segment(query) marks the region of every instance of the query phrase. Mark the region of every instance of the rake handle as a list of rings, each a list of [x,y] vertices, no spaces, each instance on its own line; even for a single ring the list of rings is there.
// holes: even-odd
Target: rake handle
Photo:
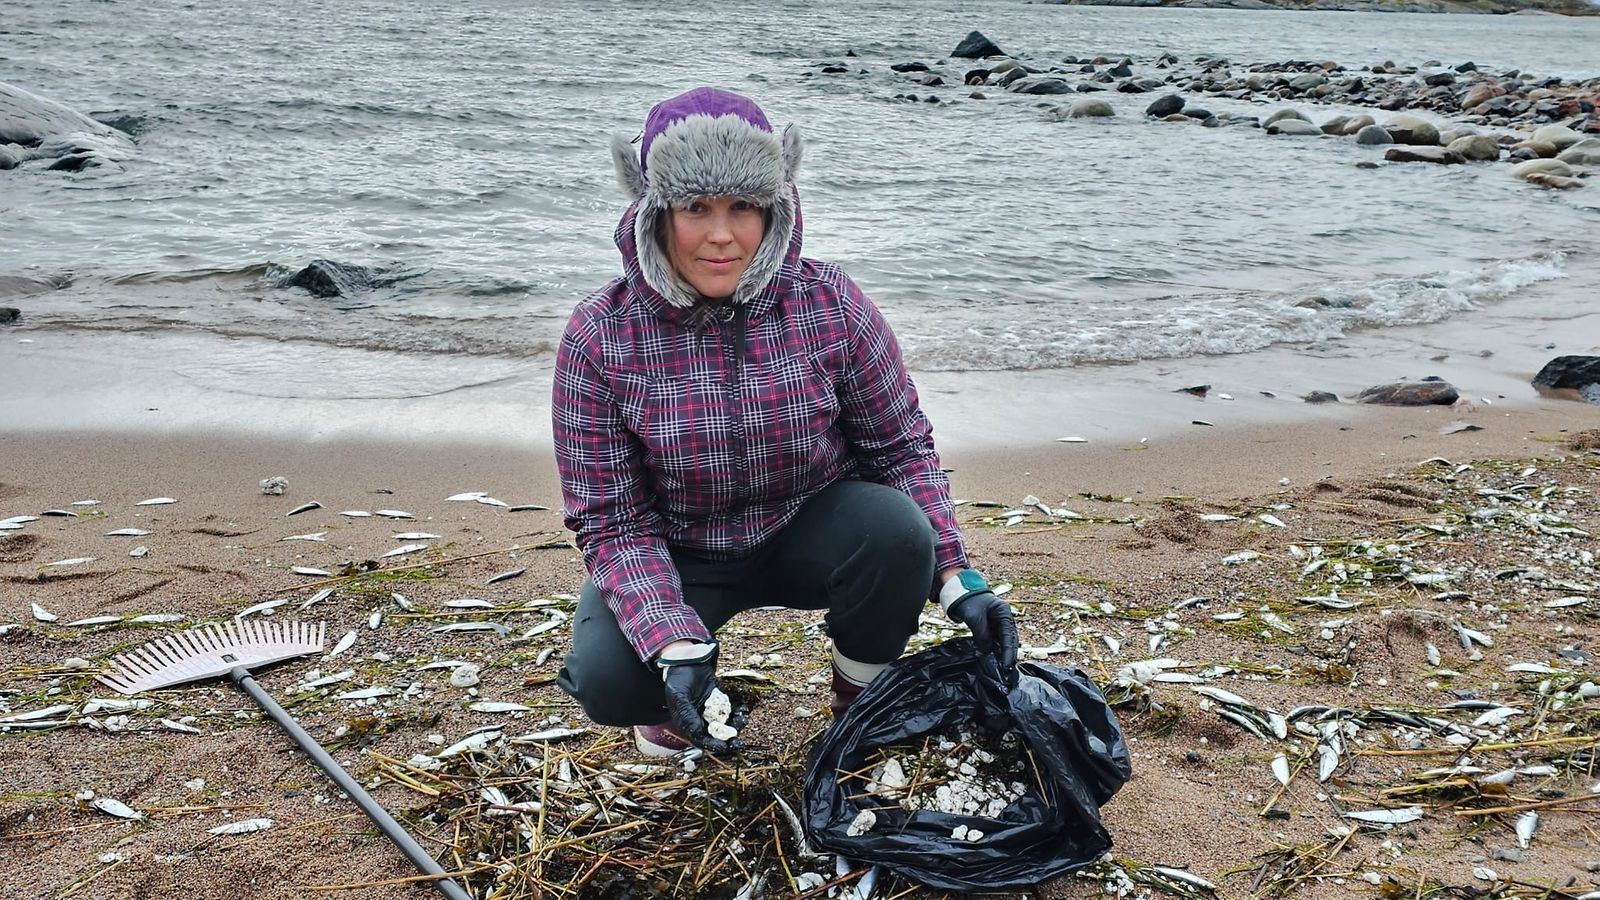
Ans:
[[[358,782],[299,725],[243,667],[235,667],[229,671],[230,678],[254,700],[298,745],[361,809],[410,860],[420,872],[437,878],[433,884],[449,900],[472,900],[472,896],[450,878],[434,858],[412,838],[404,828],[360,786]]]

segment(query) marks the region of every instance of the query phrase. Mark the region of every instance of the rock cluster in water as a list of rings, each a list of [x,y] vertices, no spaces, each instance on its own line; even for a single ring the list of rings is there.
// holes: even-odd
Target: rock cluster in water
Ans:
[[[1386,62],[1354,70],[1333,61],[1291,61],[1242,65],[1220,57],[1200,56],[1186,62],[1171,53],[1138,62],[1131,56],[1043,59],[1005,52],[979,31],[972,31],[946,60],[897,62],[889,67],[892,77],[914,88],[895,99],[933,103],[954,102],[965,89],[969,99],[990,99],[986,89],[1045,98],[1074,96],[1040,101],[1047,116],[1058,120],[1115,116],[1111,95],[1158,94],[1153,102],[1142,101],[1145,116],[1162,121],[1263,128],[1268,134],[1287,137],[1350,137],[1357,145],[1386,147],[1385,161],[1445,164],[1511,160],[1513,176],[1549,188],[1583,188],[1585,169],[1600,168],[1600,78],[1576,81],[1512,71],[1489,73],[1468,60],[1450,68],[1435,60],[1414,66]],[[1196,95],[1251,102],[1325,103],[1371,108],[1372,114],[1334,116],[1317,123],[1298,109],[1284,106],[1264,118],[1214,112],[1193,102]],[[805,74],[871,76],[872,69],[833,61]],[[1407,111],[1419,111],[1449,119],[1442,124]],[[940,89],[919,96],[915,89]]]

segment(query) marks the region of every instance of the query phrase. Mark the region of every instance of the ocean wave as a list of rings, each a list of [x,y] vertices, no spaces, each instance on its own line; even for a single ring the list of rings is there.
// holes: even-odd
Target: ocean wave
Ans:
[[[1501,301],[1534,284],[1565,277],[1565,254],[1554,252],[1527,258],[1504,261],[1473,270],[1443,272],[1423,276],[1337,282],[1306,292],[1231,292],[1214,295],[1148,298],[1133,305],[1103,308],[1071,329],[1053,329],[1048,322],[998,318],[992,310],[979,310],[961,327],[930,334],[909,333],[902,338],[910,367],[933,371],[1024,370],[1063,368],[1078,365],[1249,353],[1279,344],[1327,342],[1369,329],[1431,324]]]

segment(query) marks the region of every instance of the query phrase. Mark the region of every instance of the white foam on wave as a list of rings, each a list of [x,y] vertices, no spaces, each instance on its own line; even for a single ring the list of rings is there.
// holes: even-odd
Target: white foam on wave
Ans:
[[[1502,300],[1533,284],[1565,277],[1564,253],[1553,252],[1527,258],[1504,261],[1477,269],[1443,272],[1432,275],[1334,283],[1313,291],[1234,293],[1185,299],[1167,297],[1144,302],[1138,312],[1060,332],[1040,323],[998,323],[969,330],[951,345],[937,337],[911,340],[908,357],[913,367],[931,370],[1047,369],[1090,363],[1125,363],[1150,360],[1247,353],[1280,344],[1318,344],[1363,330],[1435,323]]]

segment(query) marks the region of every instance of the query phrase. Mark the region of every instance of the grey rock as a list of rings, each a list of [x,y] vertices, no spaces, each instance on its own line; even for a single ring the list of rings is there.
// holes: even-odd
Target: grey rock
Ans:
[[[1526,860],[1529,852],[1518,848],[1491,847],[1491,859],[1497,861],[1522,862]]]
[[[1583,166],[1600,166],[1600,139],[1594,138],[1587,138],[1568,147],[1560,152],[1555,158],[1570,165]]]
[[[1439,164],[1458,164],[1466,162],[1466,158],[1459,152],[1442,147],[1396,146],[1385,152],[1385,160],[1392,162],[1425,162]]]
[[[1374,124],[1362,128],[1356,135],[1356,143],[1362,145],[1381,145],[1390,144],[1394,142],[1388,131],[1381,126]]]
[[[989,67],[989,71],[994,74],[1002,74],[1023,66],[1016,60],[1007,58],[999,61],[993,64]]]
[[[1268,116],[1262,124],[1266,126],[1285,119],[1292,119],[1309,122],[1308,118],[1297,110],[1290,108],[1284,108],[1276,111]]]
[[[345,296],[376,286],[375,273],[366,267],[319,258],[281,282],[282,287],[302,287],[319,297],[334,297]]]
[[[1554,145],[1558,152],[1566,149],[1585,139],[1584,135],[1563,125],[1547,125],[1536,130],[1531,137],[1531,140]]]
[[[1449,405],[1459,400],[1459,394],[1455,387],[1444,381],[1422,381],[1418,382],[1399,382],[1369,387],[1358,394],[1356,402],[1364,404],[1397,405],[1407,406],[1416,405]]]
[[[1323,136],[1321,129],[1309,122],[1290,118],[1286,118],[1270,124],[1266,128],[1267,134],[1278,134],[1290,136]]]
[[[1105,117],[1114,115],[1114,110],[1108,101],[1098,98],[1085,98],[1074,101],[1071,105],[1068,113],[1071,118],[1090,117]]]
[[[1566,355],[1557,357],[1546,363],[1530,382],[1536,387],[1563,389],[1575,389],[1587,384],[1600,383],[1600,356],[1574,355]]]
[[[924,63],[913,61],[914,62],[898,63],[890,66],[891,70],[900,73],[923,72],[929,71],[929,67]]]
[[[1074,87],[1063,80],[1048,78],[1031,81],[1020,82],[1015,89],[1016,93],[1035,95],[1051,95],[1074,93]]]
[[[1325,122],[1320,126],[1320,130],[1325,134],[1332,135],[1340,135],[1344,134],[1344,129],[1350,120],[1349,116],[1337,116]]]
[[[1297,92],[1304,93],[1327,84],[1327,77],[1318,73],[1308,73],[1293,78],[1290,82],[1290,87]]]
[[[1363,114],[1351,118],[1345,125],[1342,133],[1348,136],[1353,136],[1357,134],[1365,127],[1375,124],[1375,121],[1372,116]]]
[[[974,30],[968,34],[950,55],[957,58],[975,59],[996,56],[1006,56],[1004,52],[988,38],[978,31]]]
[[[1331,392],[1318,390],[1314,390],[1302,396],[1303,402],[1314,404],[1331,403],[1336,403],[1340,402],[1338,396]]]
[[[1164,118],[1175,113],[1183,112],[1186,100],[1181,96],[1176,94],[1168,94],[1151,103],[1145,110],[1145,115],[1157,118]]]
[[[1471,135],[1457,138],[1448,145],[1448,149],[1461,154],[1465,159],[1475,161],[1494,161],[1499,159],[1501,148],[1497,141],[1492,137],[1485,135]]]
[[[1541,158],[1522,162],[1513,167],[1510,174],[1515,177],[1527,180],[1536,175],[1552,175],[1567,178],[1572,177],[1574,173],[1569,165],[1557,159],[1545,159]]]
[[[1439,131],[1434,125],[1418,117],[1409,115],[1399,115],[1391,118],[1384,126],[1396,143],[1420,146],[1439,146]]]
[[[0,325],[16,324],[21,318],[21,310],[14,307],[0,306]]]

